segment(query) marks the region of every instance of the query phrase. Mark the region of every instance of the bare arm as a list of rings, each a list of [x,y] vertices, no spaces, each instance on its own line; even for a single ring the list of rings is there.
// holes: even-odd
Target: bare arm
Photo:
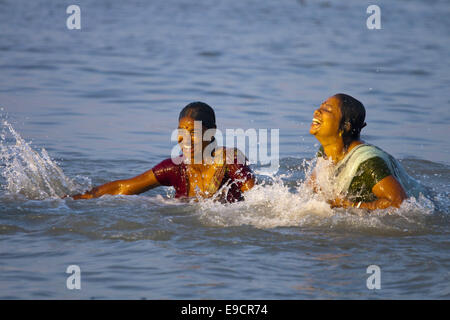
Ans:
[[[83,194],[78,194],[71,197],[76,200],[81,199],[89,199],[99,197],[106,194],[115,195],[129,195],[142,193],[160,185],[154,174],[152,170],[149,170],[135,177],[129,179],[112,181],[97,187]]]
[[[376,184],[372,189],[372,191],[378,199],[375,201],[361,204],[360,207],[370,209],[370,210],[387,208],[392,206],[399,208],[401,204],[407,197],[407,196],[403,188],[397,180],[391,175],[383,179]]]
[[[407,196],[403,188],[397,180],[391,175],[386,177],[380,181],[372,188],[372,192],[374,193],[377,198],[377,200],[370,202],[355,203],[351,202],[346,199],[337,199],[331,202],[331,207],[356,207],[363,208],[371,210],[380,209],[384,209],[390,207],[395,207],[399,208],[401,204],[407,197]]]

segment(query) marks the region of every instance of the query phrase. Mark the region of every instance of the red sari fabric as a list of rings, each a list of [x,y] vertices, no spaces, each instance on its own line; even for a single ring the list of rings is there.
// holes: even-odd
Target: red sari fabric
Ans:
[[[189,185],[186,164],[182,163],[178,164],[174,163],[171,158],[169,158],[164,160],[152,168],[153,173],[160,184],[166,186],[173,186],[176,192],[175,197],[180,198],[188,197]],[[241,188],[246,182],[254,177],[253,173],[246,163],[244,164],[239,164],[237,160],[237,156],[235,151],[234,162],[230,164],[228,163],[225,164],[226,168],[224,176],[220,185],[219,189],[226,185],[228,189],[226,193],[225,200],[228,202],[233,202],[240,201],[244,199]]]

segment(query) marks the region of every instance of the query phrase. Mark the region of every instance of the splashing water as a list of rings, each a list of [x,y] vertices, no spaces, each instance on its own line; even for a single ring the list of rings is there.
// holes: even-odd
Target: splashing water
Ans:
[[[387,234],[428,232],[427,218],[435,212],[435,203],[424,197],[406,199],[400,208],[392,208],[370,212],[353,208],[349,209],[331,208],[327,201],[334,192],[334,186],[324,162],[317,164],[316,158],[309,161],[304,160],[301,165],[291,169],[289,174],[269,174],[265,171],[260,175],[258,169],[254,170],[263,181],[245,194],[246,201],[230,204],[219,203],[217,196],[197,202],[191,200],[189,211],[194,210],[197,217],[203,225],[217,227],[230,227],[248,225],[263,229],[279,227],[304,227],[366,231]],[[40,153],[34,150],[14,129],[6,120],[2,120],[2,129],[0,137],[0,158],[3,166],[1,174],[5,180],[4,189],[11,194],[20,194],[29,199],[59,198],[67,194],[77,193],[92,185],[87,177],[79,177],[82,182],[66,177],[61,168],[50,157],[44,148]],[[323,192],[315,193],[307,182],[314,167],[321,166],[316,172],[316,179]],[[298,179],[296,184],[292,185],[291,175],[303,171],[304,179]],[[156,196],[164,204],[174,204],[174,199],[167,199]],[[106,197],[105,200],[114,202],[114,197]],[[135,198],[127,198],[126,201],[134,202]],[[291,180],[287,184],[283,179]],[[218,194],[227,191],[219,190]],[[13,138],[8,141],[7,136]]]
[[[66,177],[61,169],[56,162],[51,159],[46,150],[42,148],[40,153],[34,150],[29,143],[24,140],[5,119],[2,119],[2,129],[0,137],[0,159],[3,166],[1,174],[5,180],[4,190],[12,194],[20,194],[29,199],[42,199],[60,197],[80,190],[80,184]],[[7,136],[11,135],[13,143],[8,143]]]
[[[316,158],[310,161],[304,160],[302,167],[305,173],[305,178],[297,183],[295,188],[290,187],[282,181],[283,175],[271,176],[272,182],[259,184],[245,194],[245,201],[232,204],[219,204],[210,199],[200,201],[198,205],[200,208],[199,219],[206,225],[217,227],[230,227],[248,225],[263,229],[279,227],[307,227],[338,230],[352,230],[362,232],[374,232],[378,234],[405,234],[429,232],[430,230],[427,220],[435,210],[434,203],[422,195],[418,199],[410,198],[404,201],[400,208],[392,208],[370,211],[353,208],[346,209],[340,208],[332,209],[326,200],[335,188],[325,169],[315,177],[322,188],[322,193],[315,193],[307,182],[316,164]]]

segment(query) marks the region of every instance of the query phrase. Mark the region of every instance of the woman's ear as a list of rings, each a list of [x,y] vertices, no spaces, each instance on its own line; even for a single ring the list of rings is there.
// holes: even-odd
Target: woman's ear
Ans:
[[[344,131],[346,132],[350,132],[352,128],[351,127],[350,121],[349,123],[347,120],[344,124]]]

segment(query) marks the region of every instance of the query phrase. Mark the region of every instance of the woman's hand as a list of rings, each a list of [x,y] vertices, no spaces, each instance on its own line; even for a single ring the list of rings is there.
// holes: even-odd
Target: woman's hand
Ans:
[[[94,197],[93,195],[88,192],[84,194],[78,194],[71,197],[74,199],[74,200],[85,199],[90,199]],[[66,197],[70,197],[71,196],[68,196]]]
[[[329,202],[331,208],[341,207],[344,208],[353,207],[355,204],[344,198],[336,198],[336,199],[328,201],[328,204]]]

